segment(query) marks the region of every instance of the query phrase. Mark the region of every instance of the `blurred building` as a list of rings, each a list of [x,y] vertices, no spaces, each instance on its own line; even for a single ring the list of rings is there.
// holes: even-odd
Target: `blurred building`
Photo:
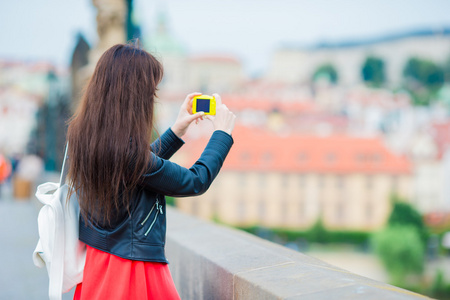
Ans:
[[[219,178],[205,195],[178,201],[180,208],[206,218],[217,218],[231,224],[249,225],[257,223],[263,225],[305,228],[310,226],[320,217],[328,227],[347,229],[373,229],[382,226],[390,210],[390,194],[396,193],[417,205],[423,213],[443,208],[450,191],[444,185],[450,173],[450,155],[445,151],[438,155],[435,136],[420,138],[417,128],[448,118],[432,108],[424,112],[412,106],[409,95],[401,91],[394,92],[386,89],[370,89],[362,85],[361,67],[368,56],[380,57],[385,63],[387,81],[394,84],[400,82],[406,61],[415,56],[441,63],[450,55],[450,30],[414,32],[349,43],[323,44],[310,48],[283,48],[276,52],[267,76],[260,80],[248,81],[238,58],[221,53],[215,53],[191,56],[182,41],[171,33],[166,15],[160,12],[157,17],[157,27],[144,40],[145,48],[161,60],[165,71],[156,108],[159,127],[163,130],[171,125],[177,116],[180,105],[186,94],[196,91],[207,93],[219,92],[227,105],[238,115],[238,130],[234,135],[236,142]],[[93,1],[99,10],[98,18],[99,44],[89,55],[89,64],[80,68],[78,72],[87,74],[92,70],[98,56],[113,43],[124,42],[125,1]],[[176,158],[187,166],[198,158],[212,127],[198,125],[186,135],[189,142]],[[323,64],[333,64],[339,75],[339,85],[330,84],[330,80],[318,80],[310,85],[314,72]]]
[[[223,102],[238,116],[237,126],[258,132],[275,135],[294,143],[296,136],[316,136],[318,140],[332,136],[345,136],[355,138],[380,140],[394,156],[406,157],[410,164],[409,181],[409,192],[400,194],[416,206],[420,212],[450,211],[450,191],[445,183],[450,179],[450,157],[446,153],[450,138],[444,138],[446,129],[437,130],[433,124],[445,124],[448,120],[447,113],[439,103],[426,107],[417,107],[412,105],[410,95],[403,91],[393,91],[386,89],[373,89],[360,85],[349,87],[338,85],[319,85],[313,86],[293,85],[262,80],[256,80],[249,82],[243,82],[238,92],[222,93]],[[158,114],[163,129],[169,127],[175,119],[181,102],[185,95],[170,93],[166,89],[160,95],[161,107],[170,108]],[[209,134],[213,128],[206,126],[194,126],[193,130],[188,131],[187,140],[196,140]],[[220,175],[239,178],[238,172],[231,175]],[[389,191],[383,196],[386,202],[389,197]],[[390,204],[381,200],[381,206]],[[264,134],[260,142],[264,142]],[[313,213],[312,219],[317,219]],[[259,142],[254,140],[255,146]],[[228,170],[225,174],[232,174]],[[425,134],[421,131],[426,128]]]
[[[35,128],[36,122],[34,117],[37,112],[42,99],[36,95],[18,90],[10,89],[0,89],[0,152],[10,155],[17,153],[25,153],[27,149],[28,144],[32,130]]]
[[[204,55],[189,58],[187,83],[189,88],[194,91],[200,91],[211,94],[216,93],[232,92],[237,90],[242,84],[245,78],[242,66],[239,60],[234,57],[226,55]]]
[[[187,87],[187,52],[185,47],[182,42],[173,35],[171,33],[168,27],[169,26],[166,14],[160,12],[157,17],[157,29],[149,35],[144,41],[145,48],[151,53],[163,64],[164,70],[164,75],[163,80],[160,85],[160,89],[168,88],[173,92],[184,92]]]
[[[450,212],[450,190],[448,182],[450,182],[450,121],[440,123],[435,123],[416,132],[411,142],[410,148],[408,153],[413,164],[414,184],[413,202],[419,211],[425,214],[437,212]]]
[[[338,43],[323,43],[310,47],[284,47],[276,51],[266,76],[267,80],[296,84],[309,83],[315,71],[321,66],[331,64],[337,71],[340,84],[349,85],[357,84],[362,82],[362,67],[367,57],[372,56],[380,58],[385,62],[387,81],[393,84],[400,83],[407,60],[413,57],[424,58],[439,63],[444,63],[450,57],[450,28],[443,28],[434,30],[423,30],[389,35],[374,39],[360,40]]]
[[[0,151],[6,155],[21,154],[27,153],[30,138],[37,125],[35,116],[47,97],[49,88],[48,81],[48,74],[54,67],[48,63],[40,62],[35,62],[31,63],[18,61],[10,61],[2,60],[0,63]]]
[[[204,195],[198,197],[178,199],[177,206],[182,210],[206,219],[216,218],[226,223],[236,225],[260,225],[272,227],[309,228],[320,218],[327,227],[335,229],[364,230],[376,229],[383,226],[390,212],[390,196],[395,193],[408,199],[412,196],[411,165],[404,157],[397,156],[387,149],[380,138],[358,138],[345,135],[332,135],[324,137],[301,135],[293,135],[285,137],[256,129],[239,127],[232,133],[235,143],[218,178]],[[207,140],[189,140],[176,158],[189,167],[198,158]]]
[[[219,54],[190,56],[183,42],[172,34],[169,29],[169,22],[165,13],[159,12],[157,18],[157,27],[155,31],[150,33],[145,42],[145,48],[158,58],[164,66],[164,75],[163,80],[160,85],[160,89],[169,93],[181,94],[185,94],[197,91],[205,93],[218,93],[236,91],[242,84],[245,80],[245,76],[241,62],[236,58],[230,55]]]
[[[65,134],[66,122],[69,113],[68,80],[67,70],[57,68],[49,63],[45,62],[0,61],[0,151],[8,156],[20,157],[31,154],[37,154],[44,160],[47,170],[54,170],[59,168],[62,158],[65,141]]]

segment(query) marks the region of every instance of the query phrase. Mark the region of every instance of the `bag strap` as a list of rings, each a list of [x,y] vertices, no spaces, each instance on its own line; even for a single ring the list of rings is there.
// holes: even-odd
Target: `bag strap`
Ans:
[[[59,186],[53,199],[52,208],[54,211],[55,225],[56,225],[54,233],[54,245],[52,251],[52,255],[49,273],[49,300],[61,300],[64,275],[64,259],[65,249],[65,224],[63,204],[65,197],[63,197],[61,188],[65,181],[67,171],[65,167],[67,158],[68,147],[68,143],[66,143],[60,178]]]
[[[68,143],[67,141],[65,148],[65,152],[63,161],[62,166],[61,172],[59,186],[61,187],[64,183],[65,185],[65,180],[67,173],[67,171],[65,167],[66,162],[67,158],[68,147]]]
[[[61,300],[64,275],[65,233],[64,229],[65,225],[64,214],[62,205],[60,201],[61,196],[61,190],[57,189],[57,198],[52,200],[54,201],[52,208],[54,211],[55,220],[54,237],[53,236],[54,242],[49,273],[49,300]]]

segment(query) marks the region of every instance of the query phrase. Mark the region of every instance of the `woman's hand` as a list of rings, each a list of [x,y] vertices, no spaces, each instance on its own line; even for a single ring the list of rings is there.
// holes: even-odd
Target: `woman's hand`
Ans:
[[[197,112],[196,114],[192,114],[192,102],[194,97],[203,94],[201,93],[192,93],[187,95],[183,103],[180,108],[178,116],[174,124],[171,128],[174,133],[180,138],[185,134],[189,126],[193,121],[198,120],[203,118],[205,112]]]
[[[216,94],[212,94],[215,98],[216,102],[216,115],[214,116],[207,115],[206,118],[211,120],[213,124],[215,130],[221,130],[231,135],[234,128],[236,117],[227,107],[224,103],[223,105],[220,95]]]

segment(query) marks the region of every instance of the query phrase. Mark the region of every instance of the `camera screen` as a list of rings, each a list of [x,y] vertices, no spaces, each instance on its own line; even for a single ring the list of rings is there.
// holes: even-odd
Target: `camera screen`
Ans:
[[[197,104],[196,109],[197,113],[198,111],[202,111],[206,113],[209,113],[210,111],[210,100],[208,99],[197,99]]]

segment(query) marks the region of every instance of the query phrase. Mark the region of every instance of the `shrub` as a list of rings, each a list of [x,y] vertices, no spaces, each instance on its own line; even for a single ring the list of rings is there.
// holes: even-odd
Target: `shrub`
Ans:
[[[391,277],[391,282],[395,285],[404,286],[406,283],[406,277],[411,274],[422,274],[424,267],[424,259],[425,249],[420,237],[420,234],[414,226],[401,225],[387,226],[385,229],[375,234],[372,241],[375,252],[379,257]]]

